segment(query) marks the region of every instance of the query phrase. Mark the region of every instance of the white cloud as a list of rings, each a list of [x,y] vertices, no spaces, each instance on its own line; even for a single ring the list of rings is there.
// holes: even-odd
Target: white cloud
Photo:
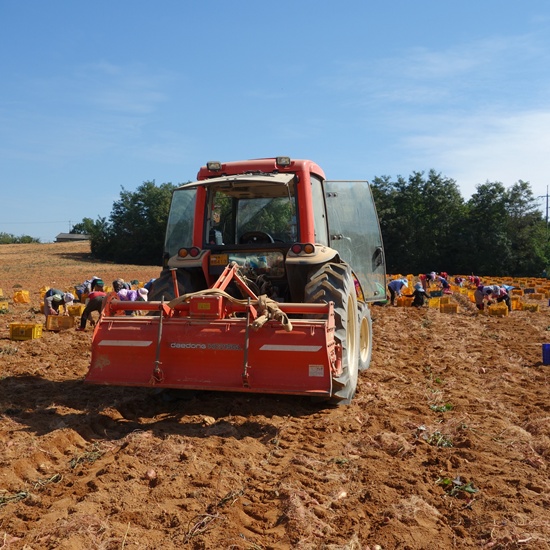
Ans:
[[[412,152],[420,166],[436,167],[446,175],[456,180],[466,199],[475,191],[476,185],[490,181],[500,181],[507,187],[521,179],[530,182],[535,194],[544,190],[549,180],[548,169],[548,157],[550,150],[550,109],[546,111],[531,111],[507,114],[477,115],[444,118],[437,120],[425,121],[424,127],[431,126],[429,133],[416,134],[412,133],[406,139],[403,145]]]

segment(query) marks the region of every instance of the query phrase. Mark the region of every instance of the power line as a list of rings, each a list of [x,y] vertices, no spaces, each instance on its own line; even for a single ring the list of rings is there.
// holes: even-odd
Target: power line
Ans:
[[[3,222],[5,221],[0,222],[0,225],[15,225],[36,224],[57,224],[66,223],[70,224],[73,222],[70,220],[64,220],[62,221],[41,221],[43,222],[36,221],[32,221],[10,222]]]

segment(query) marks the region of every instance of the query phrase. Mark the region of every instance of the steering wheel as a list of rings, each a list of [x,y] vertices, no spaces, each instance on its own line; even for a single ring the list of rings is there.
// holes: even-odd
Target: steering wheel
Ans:
[[[239,242],[241,244],[258,244],[273,243],[274,239],[268,233],[261,231],[250,231],[245,233],[240,237]]]

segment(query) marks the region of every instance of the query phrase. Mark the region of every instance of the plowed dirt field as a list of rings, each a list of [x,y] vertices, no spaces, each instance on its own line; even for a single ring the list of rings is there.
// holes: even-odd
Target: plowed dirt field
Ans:
[[[98,274],[109,284],[115,278],[146,280],[158,276],[159,268],[96,263],[90,259],[87,243],[0,246],[0,286],[10,309],[0,315],[0,548],[5,549],[313,549],[384,549],[509,548],[542,549],[550,547],[550,440],[549,367],[542,364],[542,343],[550,343],[549,306],[541,301],[540,312],[513,311],[508,317],[478,316],[465,300],[457,314],[446,314],[434,309],[373,307],[374,347],[371,368],[360,375],[358,391],[352,405],[331,409],[302,398],[205,392],[163,391],[147,388],[98,387],[82,383],[90,361],[92,330],[43,331],[41,338],[22,341],[10,340],[9,323],[41,323],[39,288],[45,285],[64,289]],[[15,290],[30,290],[31,304],[14,305],[11,300]]]

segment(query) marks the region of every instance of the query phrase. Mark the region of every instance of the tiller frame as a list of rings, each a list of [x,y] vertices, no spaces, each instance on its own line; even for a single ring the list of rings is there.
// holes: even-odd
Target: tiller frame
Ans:
[[[332,393],[332,379],[341,373],[341,347],[335,339],[334,304],[285,303],[272,300],[265,295],[256,296],[239,272],[238,264],[234,263],[227,266],[211,288],[177,297],[170,301],[131,302],[118,300],[115,292],[108,295],[93,334],[91,363],[85,381],[98,384],[304,395],[330,397]],[[236,299],[225,291],[231,282],[236,282],[247,299]]]

